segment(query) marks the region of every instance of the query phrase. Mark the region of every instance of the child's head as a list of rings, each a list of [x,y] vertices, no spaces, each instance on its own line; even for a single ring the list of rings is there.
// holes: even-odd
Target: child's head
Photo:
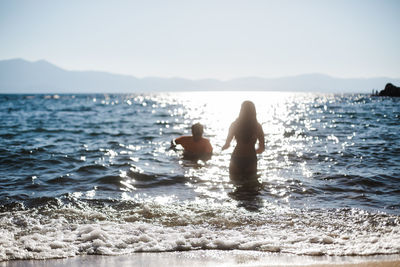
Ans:
[[[198,138],[202,137],[203,133],[203,125],[199,124],[201,123],[197,123],[193,125],[192,126],[191,128],[193,137]]]

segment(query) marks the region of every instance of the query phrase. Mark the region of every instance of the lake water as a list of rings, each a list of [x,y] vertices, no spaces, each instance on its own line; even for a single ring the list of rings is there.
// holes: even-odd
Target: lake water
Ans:
[[[116,255],[128,253],[218,249],[231,250],[250,250],[303,255],[367,255],[400,253],[400,99],[371,97],[367,95],[345,95],[271,92],[189,92],[173,93],[118,95],[0,95],[0,260],[21,259],[40,259],[89,254]],[[258,157],[259,184],[248,186],[236,185],[229,180],[228,166],[233,146],[226,151],[221,151],[230,124],[238,115],[241,102],[248,99],[255,103],[259,120],[265,133],[266,151]],[[205,125],[205,137],[209,138],[214,148],[212,160],[194,162],[183,159],[180,151],[169,150],[170,140],[190,133],[190,126],[198,121]]]

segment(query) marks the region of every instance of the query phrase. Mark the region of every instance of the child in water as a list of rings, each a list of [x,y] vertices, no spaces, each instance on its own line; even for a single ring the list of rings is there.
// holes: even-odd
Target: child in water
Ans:
[[[177,144],[181,145],[184,149],[184,157],[190,159],[198,159],[207,160],[211,158],[212,153],[213,149],[210,142],[207,138],[202,137],[203,133],[203,126],[199,122],[191,126],[192,136],[182,136],[175,139],[171,141],[171,148],[175,148]]]

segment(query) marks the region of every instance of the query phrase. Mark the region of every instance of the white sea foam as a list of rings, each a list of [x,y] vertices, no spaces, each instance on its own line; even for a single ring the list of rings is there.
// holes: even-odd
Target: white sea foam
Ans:
[[[259,214],[235,211],[236,217],[216,214],[212,225],[206,221],[210,218],[205,218],[203,222],[191,223],[189,216],[181,213],[181,220],[186,220],[186,225],[167,225],[161,220],[146,221],[142,220],[131,221],[120,215],[117,219],[98,219],[111,216],[108,214],[101,214],[96,210],[77,210],[69,208],[43,214],[35,212],[20,211],[3,213],[0,220],[0,260],[57,258],[88,254],[115,255],[138,252],[154,252],[213,249],[228,250],[250,250],[308,255],[367,255],[400,253],[400,227],[397,223],[387,224],[394,220],[384,215],[372,219],[381,221],[376,225],[368,223],[368,217],[364,217],[364,223],[354,223],[360,219],[360,214],[352,216],[326,213],[292,213],[284,212],[273,217],[273,212],[264,217]],[[168,219],[170,208],[160,206],[158,211],[153,209],[153,213],[164,213]],[[114,213],[115,218],[121,213]],[[179,208],[175,207],[176,212],[179,213]],[[233,219],[229,224],[227,218]],[[75,214],[72,219],[70,214]],[[142,208],[148,210],[148,206]]]

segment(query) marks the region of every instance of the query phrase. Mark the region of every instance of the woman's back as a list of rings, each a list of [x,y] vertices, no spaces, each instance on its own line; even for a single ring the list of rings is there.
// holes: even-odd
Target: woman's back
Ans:
[[[251,155],[256,154],[255,145],[257,141],[257,138],[260,126],[259,123],[245,123],[247,122],[242,123],[237,120],[232,124],[233,130],[233,134],[235,138],[237,143],[235,148],[233,154],[239,156],[247,156]]]

